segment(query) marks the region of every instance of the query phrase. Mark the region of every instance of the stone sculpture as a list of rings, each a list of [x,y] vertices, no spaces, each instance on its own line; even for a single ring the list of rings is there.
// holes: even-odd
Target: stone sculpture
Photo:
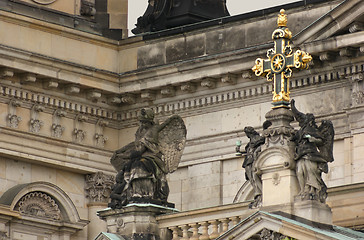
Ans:
[[[312,200],[317,200],[324,203],[327,197],[327,187],[322,178],[322,172],[328,173],[328,162],[334,161],[333,154],[334,129],[331,121],[327,120],[323,120],[318,128],[315,122],[315,118],[313,114],[309,113],[306,114],[299,112],[295,106],[295,101],[291,100],[291,108],[295,118],[299,123],[300,128],[292,138],[296,145],[295,150],[296,172],[300,189],[298,196],[303,200],[311,199]]]
[[[135,136],[135,141],[114,152],[110,162],[118,172],[116,176],[116,183],[110,196],[111,200],[109,207],[114,208],[120,208],[132,202],[136,202],[153,203],[161,205],[168,205],[167,200],[169,193],[169,188],[165,175],[176,170],[180,161],[185,144],[187,131],[184,123],[181,117],[174,115],[161,124],[154,123],[154,113],[152,109],[142,109],[138,117],[140,124]]]
[[[250,182],[254,190],[254,200],[249,206],[249,208],[253,208],[260,207],[262,199],[262,185],[261,176],[257,174],[253,167],[253,163],[257,160],[258,156],[261,151],[261,147],[265,142],[265,137],[261,136],[252,126],[248,126],[244,128],[245,135],[250,139],[249,143],[245,147],[245,151],[241,152],[240,150],[240,146],[236,146],[236,151],[243,154],[244,158],[243,164],[242,166],[245,170],[245,176],[246,180]],[[267,129],[271,124],[271,122],[267,121],[263,125],[263,129]]]

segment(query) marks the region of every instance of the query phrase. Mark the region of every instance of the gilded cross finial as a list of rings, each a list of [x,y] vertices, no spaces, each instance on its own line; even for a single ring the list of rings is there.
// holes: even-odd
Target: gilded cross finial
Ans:
[[[284,107],[289,108],[289,103],[290,99],[289,94],[289,80],[292,76],[292,68],[304,69],[308,69],[308,64],[313,58],[306,52],[299,50],[293,53],[290,43],[290,39],[292,38],[292,34],[287,26],[287,16],[284,9],[282,9],[277,19],[278,28],[271,34],[275,44],[275,48],[267,50],[267,56],[269,59],[264,60],[260,58],[256,59],[255,66],[251,69],[255,72],[256,76],[266,76],[268,81],[274,81],[274,86],[272,103],[274,108]]]

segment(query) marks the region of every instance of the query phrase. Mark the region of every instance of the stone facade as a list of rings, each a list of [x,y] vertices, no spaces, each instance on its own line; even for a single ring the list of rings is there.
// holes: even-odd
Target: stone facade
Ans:
[[[182,213],[156,217],[160,227],[188,237],[190,231],[207,231],[207,226],[224,226],[225,230],[239,219],[252,213],[246,202],[252,199],[252,188],[245,181],[241,158],[235,155],[235,142],[240,139],[244,146],[248,141],[243,132],[245,126],[252,126],[260,132],[266,113],[270,111],[272,85],[263,78],[257,78],[250,69],[257,57],[262,57],[272,45],[270,34],[276,26],[277,9],[232,17],[163,32],[137,36],[117,41],[110,32],[102,32],[103,27],[91,29],[92,18],[108,16],[108,29],[124,29],[127,1],[95,1],[95,16],[92,9],[85,16],[81,15],[81,3],[92,7],[93,1],[17,1],[9,11],[9,0],[0,5],[0,28],[5,33],[0,38],[0,183],[0,203],[4,205],[0,215],[0,232],[13,239],[30,239],[34,238],[83,240],[95,238],[99,233],[106,230],[106,226],[95,214],[107,206],[105,195],[109,188],[100,189],[100,182],[110,182],[97,175],[101,170],[105,176],[114,176],[115,172],[109,161],[113,151],[132,141],[137,127],[137,111],[143,107],[152,107],[161,122],[176,112],[184,119],[187,129],[187,143],[179,168],[168,176],[170,189],[169,202],[173,202]],[[364,152],[363,57],[364,35],[361,27],[364,11],[362,1],[354,0],[338,1],[310,1],[285,6],[289,19],[289,28],[294,34],[292,46],[311,53],[314,59],[310,69],[295,74],[291,81],[291,94],[301,111],[314,113],[318,120],[329,119],[335,126],[334,162],[329,164],[329,173],[323,177],[329,187],[327,203],[332,208],[334,224],[362,229],[364,225],[364,213],[358,210],[363,209]],[[21,211],[28,198],[49,206],[45,212],[35,209]],[[61,226],[57,219],[46,224],[45,220],[54,209],[58,206],[61,218],[65,218],[68,225]],[[48,14],[49,20],[43,20],[20,11],[20,9],[42,9],[39,14]],[[69,23],[66,17],[75,13],[80,19],[79,24]],[[49,17],[64,12],[64,22],[54,21]],[[278,186],[284,179],[272,178],[272,186]],[[19,2],[28,8],[17,8]],[[103,2],[103,8],[96,3]]]

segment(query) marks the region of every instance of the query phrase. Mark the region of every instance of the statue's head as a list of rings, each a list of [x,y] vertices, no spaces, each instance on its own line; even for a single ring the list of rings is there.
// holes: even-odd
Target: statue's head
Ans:
[[[255,135],[259,135],[260,134],[256,131],[255,130],[253,127],[249,126],[248,126],[244,128],[244,132],[246,133],[247,137],[251,138],[250,137]]]
[[[141,121],[150,122],[154,122],[154,111],[152,109],[148,108],[145,108],[141,109],[138,115],[138,119]]]

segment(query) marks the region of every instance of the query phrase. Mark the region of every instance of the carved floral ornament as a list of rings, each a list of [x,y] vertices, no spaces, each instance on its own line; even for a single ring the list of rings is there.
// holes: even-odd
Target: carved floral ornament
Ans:
[[[31,192],[22,197],[16,205],[15,210],[18,210],[22,215],[26,215],[40,218],[53,220],[56,221],[60,221],[62,218],[61,212],[58,205],[54,199],[50,196],[44,193],[40,192]]]

